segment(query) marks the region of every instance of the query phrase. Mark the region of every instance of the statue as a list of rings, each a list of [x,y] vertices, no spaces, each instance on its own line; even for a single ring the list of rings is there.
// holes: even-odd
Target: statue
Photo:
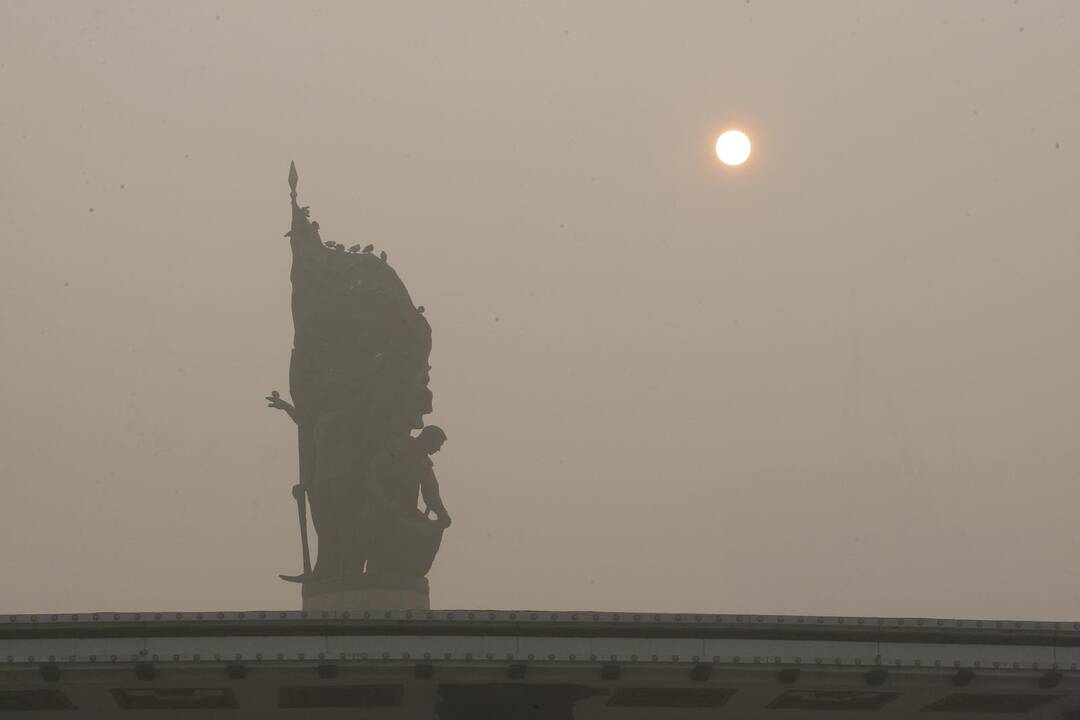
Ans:
[[[305,608],[340,609],[327,603],[375,607],[369,603],[396,601],[398,607],[427,607],[427,575],[451,519],[441,497],[430,458],[446,441],[446,432],[435,426],[425,426],[423,417],[433,410],[429,386],[431,327],[382,251],[376,256],[373,244],[345,246],[322,238],[308,207],[297,204],[295,164],[290,167],[292,223],[288,234],[292,252],[292,310],[295,332],[289,375],[291,403],[274,390],[266,399],[270,407],[282,410],[297,424],[300,481],[293,488],[300,518],[303,574],[281,578],[303,584]],[[307,535],[307,506],[318,538],[317,560],[312,567]],[[426,508],[417,508],[421,497]]]

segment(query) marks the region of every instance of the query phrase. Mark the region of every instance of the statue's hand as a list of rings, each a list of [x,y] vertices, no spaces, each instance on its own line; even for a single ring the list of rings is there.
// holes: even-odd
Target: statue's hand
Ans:
[[[444,508],[440,511],[435,510],[434,508],[428,507],[425,512],[425,517],[428,517],[434,513],[437,517],[432,521],[446,529],[451,525],[452,521],[448,513]]]
[[[282,410],[286,410],[292,406],[282,399],[278,391],[274,390],[271,394],[265,397],[268,402],[268,407]]]

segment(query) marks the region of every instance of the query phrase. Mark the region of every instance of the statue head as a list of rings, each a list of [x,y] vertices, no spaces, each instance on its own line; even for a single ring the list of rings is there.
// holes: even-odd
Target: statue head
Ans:
[[[429,425],[424,427],[416,438],[426,454],[430,455],[438,452],[447,439],[446,434],[439,426]]]

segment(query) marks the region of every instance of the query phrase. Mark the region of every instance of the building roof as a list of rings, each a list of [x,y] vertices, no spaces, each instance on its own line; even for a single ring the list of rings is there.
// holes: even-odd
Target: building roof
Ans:
[[[946,712],[952,720],[986,717],[1060,717],[1080,710],[1080,623],[906,618],[471,610],[325,612],[286,611],[99,613],[0,616],[0,710],[21,709],[31,713],[75,708],[81,717],[176,717],[250,711],[261,717],[290,717],[303,708],[305,717],[482,718],[657,718],[722,716],[800,720],[828,717],[898,719],[919,712]]]

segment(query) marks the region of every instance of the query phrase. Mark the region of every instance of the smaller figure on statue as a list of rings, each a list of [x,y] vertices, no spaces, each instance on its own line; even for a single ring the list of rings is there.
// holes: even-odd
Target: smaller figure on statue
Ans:
[[[413,441],[422,455],[419,462],[420,482],[420,493],[425,504],[425,517],[435,513],[437,521],[445,527],[450,527],[451,519],[442,500],[437,479],[433,470],[433,462],[430,457],[441,449],[447,438],[445,432],[438,426],[430,425],[425,427]]]
[[[438,452],[446,441],[446,434],[440,427],[430,425],[423,428],[417,436],[403,435],[398,442],[390,443],[374,463],[369,477],[371,484],[369,495],[375,499],[375,504],[397,509],[402,515],[424,518],[443,528],[449,527],[451,520],[442,499],[430,456]],[[418,502],[422,497],[425,508],[422,512],[418,507]]]

